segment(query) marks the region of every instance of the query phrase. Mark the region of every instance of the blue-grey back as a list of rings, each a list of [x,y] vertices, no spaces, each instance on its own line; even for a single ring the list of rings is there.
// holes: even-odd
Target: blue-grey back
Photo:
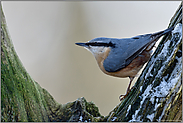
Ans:
[[[125,67],[138,55],[149,45],[150,39],[151,34],[146,34],[148,35],[143,35],[132,37],[133,38],[118,39],[111,42],[117,44],[114,48],[111,48],[111,50],[107,58],[105,59],[103,64],[106,71],[110,72],[114,72],[119,70]]]

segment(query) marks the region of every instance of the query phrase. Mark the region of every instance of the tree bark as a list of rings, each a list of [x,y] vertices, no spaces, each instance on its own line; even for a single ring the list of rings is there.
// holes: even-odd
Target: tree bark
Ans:
[[[175,26],[174,31],[170,34],[163,37],[159,45],[134,86],[135,86],[127,96],[105,117],[100,114],[98,109],[93,102],[87,102],[84,97],[82,98],[78,98],[76,101],[65,104],[60,104],[55,101],[51,95],[36,82],[32,79],[23,66],[16,53],[9,35],[3,11],[1,6],[1,78],[1,122],[13,121],[26,122],[30,121],[34,122],[51,121],[96,121],[94,122],[101,121],[147,121],[171,121],[178,122],[182,121],[182,58],[182,25],[179,23],[182,23],[182,2],[181,4],[170,22],[169,27]]]
[[[111,111],[107,121],[113,121],[140,122],[138,121],[147,122],[159,122],[163,121],[170,122],[178,122],[182,121],[182,23],[182,2],[175,14],[172,18],[170,22],[169,27],[175,27],[174,31],[170,34],[163,37],[160,43],[155,52],[146,66],[141,75],[135,84],[134,87],[128,96],[124,99],[122,101],[116,108]]]

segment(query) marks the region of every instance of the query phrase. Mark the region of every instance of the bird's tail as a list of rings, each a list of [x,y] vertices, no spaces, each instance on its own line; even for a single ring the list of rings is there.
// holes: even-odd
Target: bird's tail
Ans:
[[[167,29],[166,30],[155,33],[152,34],[153,38],[155,36],[161,37],[161,36],[171,32],[174,28],[175,27],[171,27]]]
[[[174,28],[175,27],[171,27],[167,29],[166,30],[155,33],[154,32],[151,36],[152,40],[147,44],[147,46],[146,50],[149,50],[150,51],[153,47],[155,45],[156,41],[158,41],[159,38],[164,35],[171,32]]]

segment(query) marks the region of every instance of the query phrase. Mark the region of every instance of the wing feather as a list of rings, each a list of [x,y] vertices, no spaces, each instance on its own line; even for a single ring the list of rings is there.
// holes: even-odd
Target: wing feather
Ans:
[[[117,44],[115,48],[111,48],[111,51],[108,56],[104,61],[103,65],[106,71],[111,72],[115,72],[120,70],[124,68],[132,62],[132,60],[133,60],[146,49],[149,45],[155,41],[156,41],[163,35],[171,31],[174,28],[170,28],[163,31],[152,34],[148,34],[136,36],[131,38],[122,39],[118,39]]]

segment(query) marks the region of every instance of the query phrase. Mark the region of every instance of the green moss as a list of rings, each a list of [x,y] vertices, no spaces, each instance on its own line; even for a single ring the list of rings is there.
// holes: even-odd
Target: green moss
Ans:
[[[1,121],[6,122],[17,121],[22,122],[26,122],[30,121],[34,122],[51,121],[78,121],[81,115],[85,120],[89,119],[92,121],[97,121],[101,120],[101,114],[99,113],[98,106],[97,108],[93,102],[87,102],[84,98],[80,98],[73,102],[68,103],[64,105],[57,103],[49,93],[45,89],[41,88],[39,84],[32,79],[23,66],[18,56],[15,51],[7,29],[7,28],[3,11],[2,11],[1,18],[2,18],[1,23],[1,110]]]
[[[44,116],[48,115],[44,113],[45,105],[43,99],[38,92],[39,91],[35,85],[35,82],[34,82],[26,71],[19,59],[16,53],[9,37],[4,17],[4,15],[2,12],[1,31],[1,82],[1,110],[1,117],[1,121],[21,121],[25,122],[30,121],[48,121],[47,117]]]

